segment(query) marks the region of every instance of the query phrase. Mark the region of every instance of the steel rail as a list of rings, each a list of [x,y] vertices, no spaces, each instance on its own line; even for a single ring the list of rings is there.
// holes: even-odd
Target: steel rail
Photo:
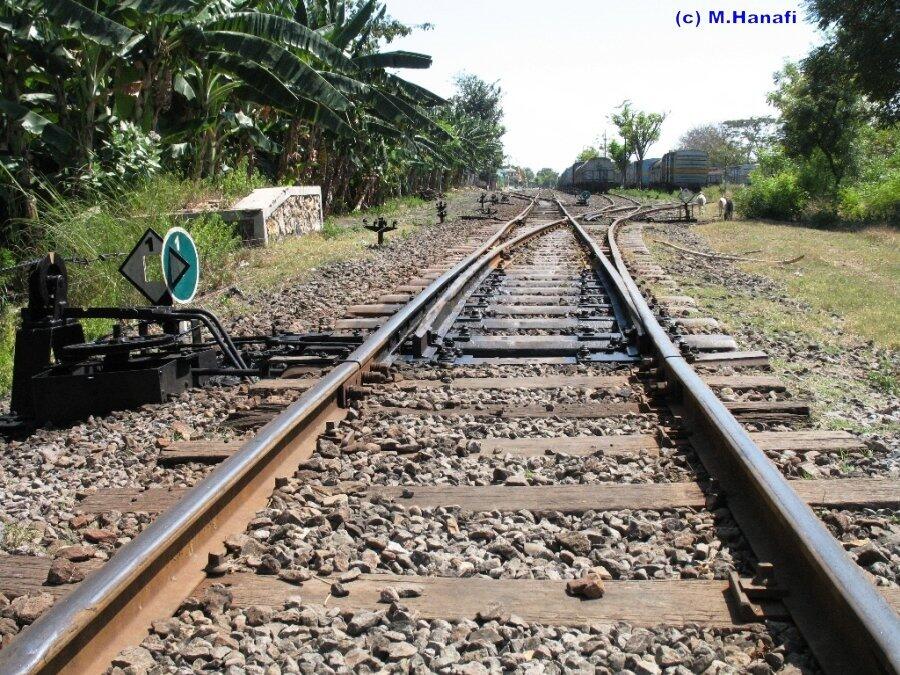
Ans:
[[[630,217],[617,218],[607,232],[609,250],[657,357],[692,418],[695,433],[700,432],[706,443],[694,444],[706,468],[718,480],[731,511],[760,561],[774,562],[777,582],[789,591],[783,601],[826,673],[900,673],[900,618],[813,511],[793,490],[775,464],[759,449],[742,426],[684,358],[657,321],[626,266],[614,237],[620,225]]]
[[[363,372],[381,355],[401,344],[440,292],[507,235],[514,225],[526,219],[537,203],[534,197],[524,209],[470,255],[431,283],[362,344],[357,349],[203,479],[180,500],[119,551],[105,565],[82,581],[69,595],[60,600],[0,652],[0,673],[7,675],[46,672],[102,672],[121,649],[139,641],[149,627],[149,620],[170,616],[203,578],[209,555],[220,551],[221,543],[229,533],[242,531],[271,493],[275,477],[292,475],[299,460],[309,455],[324,424],[344,416],[339,409],[350,386],[358,382]]]
[[[539,225],[502,244],[487,251],[454,280],[433,303],[426,315],[417,326],[412,336],[413,344],[418,356],[422,356],[425,350],[441,333],[434,328],[446,324],[448,315],[452,314],[453,302],[470,287],[477,274],[510,250],[565,222],[564,218]]]
[[[643,333],[643,328],[639,316],[621,276],[617,270],[593,239],[587,233],[578,221],[568,211],[559,199],[555,201],[565,217],[570,223],[583,243],[588,246],[601,267],[601,272],[615,289],[620,299],[626,306],[630,321],[639,338]],[[632,206],[632,217],[641,208]],[[611,295],[610,301],[614,300]]]

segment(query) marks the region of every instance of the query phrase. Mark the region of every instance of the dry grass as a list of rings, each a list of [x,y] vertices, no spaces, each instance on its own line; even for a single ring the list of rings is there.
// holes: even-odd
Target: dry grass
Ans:
[[[336,261],[351,260],[364,256],[377,241],[377,235],[362,227],[362,219],[384,215],[385,219],[398,221],[397,230],[385,234],[388,241],[410,237],[420,226],[436,221],[434,204],[417,199],[392,200],[381,207],[351,216],[327,219],[323,231],[281,241],[267,248],[245,249],[242,264],[234,273],[233,285],[245,293],[252,294],[265,289],[274,289],[294,283],[310,274],[323,265]],[[200,301],[223,315],[235,315],[245,310],[244,305],[218,290]]]
[[[786,259],[804,255],[800,262],[787,266],[767,265],[759,263],[740,263],[740,267],[746,271],[770,277],[784,283],[792,295],[802,299],[818,310],[841,317],[848,331],[860,338],[873,341],[879,346],[891,349],[900,349],[900,322],[896,319],[900,312],[900,232],[886,227],[875,227],[853,231],[815,229],[797,225],[752,221],[710,222],[696,227],[696,231],[705,236],[715,250],[727,253],[740,253],[759,250],[753,257],[772,259]]]

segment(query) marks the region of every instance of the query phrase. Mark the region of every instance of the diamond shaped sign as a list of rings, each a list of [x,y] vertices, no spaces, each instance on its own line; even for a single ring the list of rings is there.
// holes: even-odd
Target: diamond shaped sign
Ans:
[[[143,235],[119,268],[119,272],[153,305],[172,305],[172,299],[166,284],[163,280],[148,279],[147,270],[159,270],[157,259],[161,256],[163,249],[163,238],[154,230],[150,227]]]

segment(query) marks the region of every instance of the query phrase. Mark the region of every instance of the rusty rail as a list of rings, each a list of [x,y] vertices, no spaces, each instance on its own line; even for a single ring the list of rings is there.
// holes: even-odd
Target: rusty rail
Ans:
[[[900,618],[811,509],[794,491],[776,466],[764,455],[741,425],[683,357],[658,322],[626,266],[615,239],[616,232],[631,216],[619,217],[607,231],[607,243],[617,269],[646,334],[651,349],[681,401],[698,441],[695,445],[706,468],[718,480],[731,511],[760,561],[773,563],[778,584],[789,591],[783,601],[825,671],[831,673],[900,673]]]
[[[379,357],[402,343],[440,293],[530,214],[536,203],[534,197],[525,209],[474,252],[424,289],[343,361],[189,491],[177,505],[160,515],[155,521],[14,640],[0,655],[0,673],[6,675],[42,672],[103,672],[121,648],[140,642],[154,619],[169,617],[203,578],[210,554],[217,554],[227,534],[242,531],[258,509],[264,507],[277,477],[293,475],[297,464],[312,453],[317,437],[327,422],[342,419],[346,392]]]

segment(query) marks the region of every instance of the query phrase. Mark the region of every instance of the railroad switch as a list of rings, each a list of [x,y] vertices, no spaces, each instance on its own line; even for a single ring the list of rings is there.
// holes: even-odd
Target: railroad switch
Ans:
[[[20,324],[16,332],[10,414],[0,417],[0,435],[20,435],[46,424],[65,424],[118,410],[136,408],[149,403],[162,403],[191,388],[206,385],[213,376],[251,377],[277,377],[295,365],[327,367],[345,358],[364,340],[359,336],[278,333],[232,339],[214,314],[198,307],[174,307],[169,293],[160,294],[158,304],[140,307],[70,307],[68,300],[68,274],[63,256],[51,252],[31,266],[28,277],[28,305],[21,310]],[[111,334],[93,341],[86,341],[83,319],[102,319],[115,321]],[[124,322],[136,323],[137,330],[129,333]],[[133,284],[136,269],[127,269]]]
[[[363,224],[365,228],[377,234],[377,246],[381,248],[384,244],[384,235],[388,232],[396,230],[398,225],[396,219],[389,225],[387,220],[382,216],[370,224],[367,219],[363,219]]]

